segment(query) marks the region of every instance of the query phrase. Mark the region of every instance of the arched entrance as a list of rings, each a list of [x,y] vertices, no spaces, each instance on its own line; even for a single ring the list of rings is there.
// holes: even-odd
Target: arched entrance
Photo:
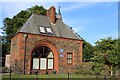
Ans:
[[[49,47],[43,46],[41,46],[39,47],[32,52],[32,67],[31,67],[33,71],[35,70],[44,71],[49,70],[53,70],[54,68],[54,55],[52,51]]]

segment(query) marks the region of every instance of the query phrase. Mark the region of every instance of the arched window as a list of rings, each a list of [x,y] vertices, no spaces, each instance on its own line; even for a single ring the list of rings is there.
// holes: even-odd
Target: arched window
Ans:
[[[53,69],[54,67],[53,68],[54,64],[54,57],[53,53],[51,49],[45,46],[40,46],[42,47],[38,47],[34,52],[33,50],[32,61],[33,61],[32,66],[33,64],[32,69],[38,69],[42,70]]]

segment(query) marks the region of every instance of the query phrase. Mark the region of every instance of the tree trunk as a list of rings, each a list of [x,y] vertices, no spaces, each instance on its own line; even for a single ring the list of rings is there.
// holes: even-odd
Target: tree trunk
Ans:
[[[116,70],[116,76],[118,79],[118,70]]]
[[[110,68],[110,76],[113,76],[113,65],[111,65]]]

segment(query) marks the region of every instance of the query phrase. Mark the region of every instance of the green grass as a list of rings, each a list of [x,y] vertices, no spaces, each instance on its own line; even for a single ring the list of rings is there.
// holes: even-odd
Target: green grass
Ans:
[[[50,74],[46,75],[38,75],[38,78],[68,78],[68,76],[67,74]],[[11,77],[14,78],[36,78],[36,75],[20,75],[12,74]],[[72,78],[95,78],[95,76],[90,76],[86,75],[88,76],[82,75],[69,74],[71,75],[69,77]],[[5,74],[1,76],[4,78],[9,78],[11,76],[9,74]]]
[[[68,80],[68,76],[67,74],[49,74],[45,75],[38,75],[38,79],[37,80],[64,80]],[[95,78],[95,76],[85,75],[80,75],[70,74],[69,78],[71,78],[69,80],[105,80],[101,78]],[[11,77],[13,79],[10,80],[31,80],[36,80],[36,79],[36,75],[22,75],[12,74]],[[9,80],[11,79],[9,79],[10,77],[10,75],[9,74],[6,74],[2,75],[2,80]],[[113,79],[108,79],[111,80],[117,80],[119,79],[115,79],[111,78]],[[53,79],[53,78],[54,78],[55,79]],[[73,78],[74,78],[75,79],[73,79]],[[82,79],[79,79],[80,78]]]

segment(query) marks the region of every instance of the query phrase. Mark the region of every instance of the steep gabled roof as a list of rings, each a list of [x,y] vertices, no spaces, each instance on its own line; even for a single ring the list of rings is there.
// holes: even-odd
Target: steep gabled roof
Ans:
[[[77,39],[82,40],[80,36],[79,36],[75,33],[74,32],[72,29],[61,20],[58,19],[55,24],[54,24],[50,22],[50,18],[46,16],[34,14],[32,14],[28,20],[26,22],[20,29],[17,33],[20,32],[30,33],[35,34],[46,35],[60,37],[66,38]],[[53,34],[52,35],[48,34],[44,34],[40,33],[39,27],[41,26],[44,27],[48,27],[52,29]]]

